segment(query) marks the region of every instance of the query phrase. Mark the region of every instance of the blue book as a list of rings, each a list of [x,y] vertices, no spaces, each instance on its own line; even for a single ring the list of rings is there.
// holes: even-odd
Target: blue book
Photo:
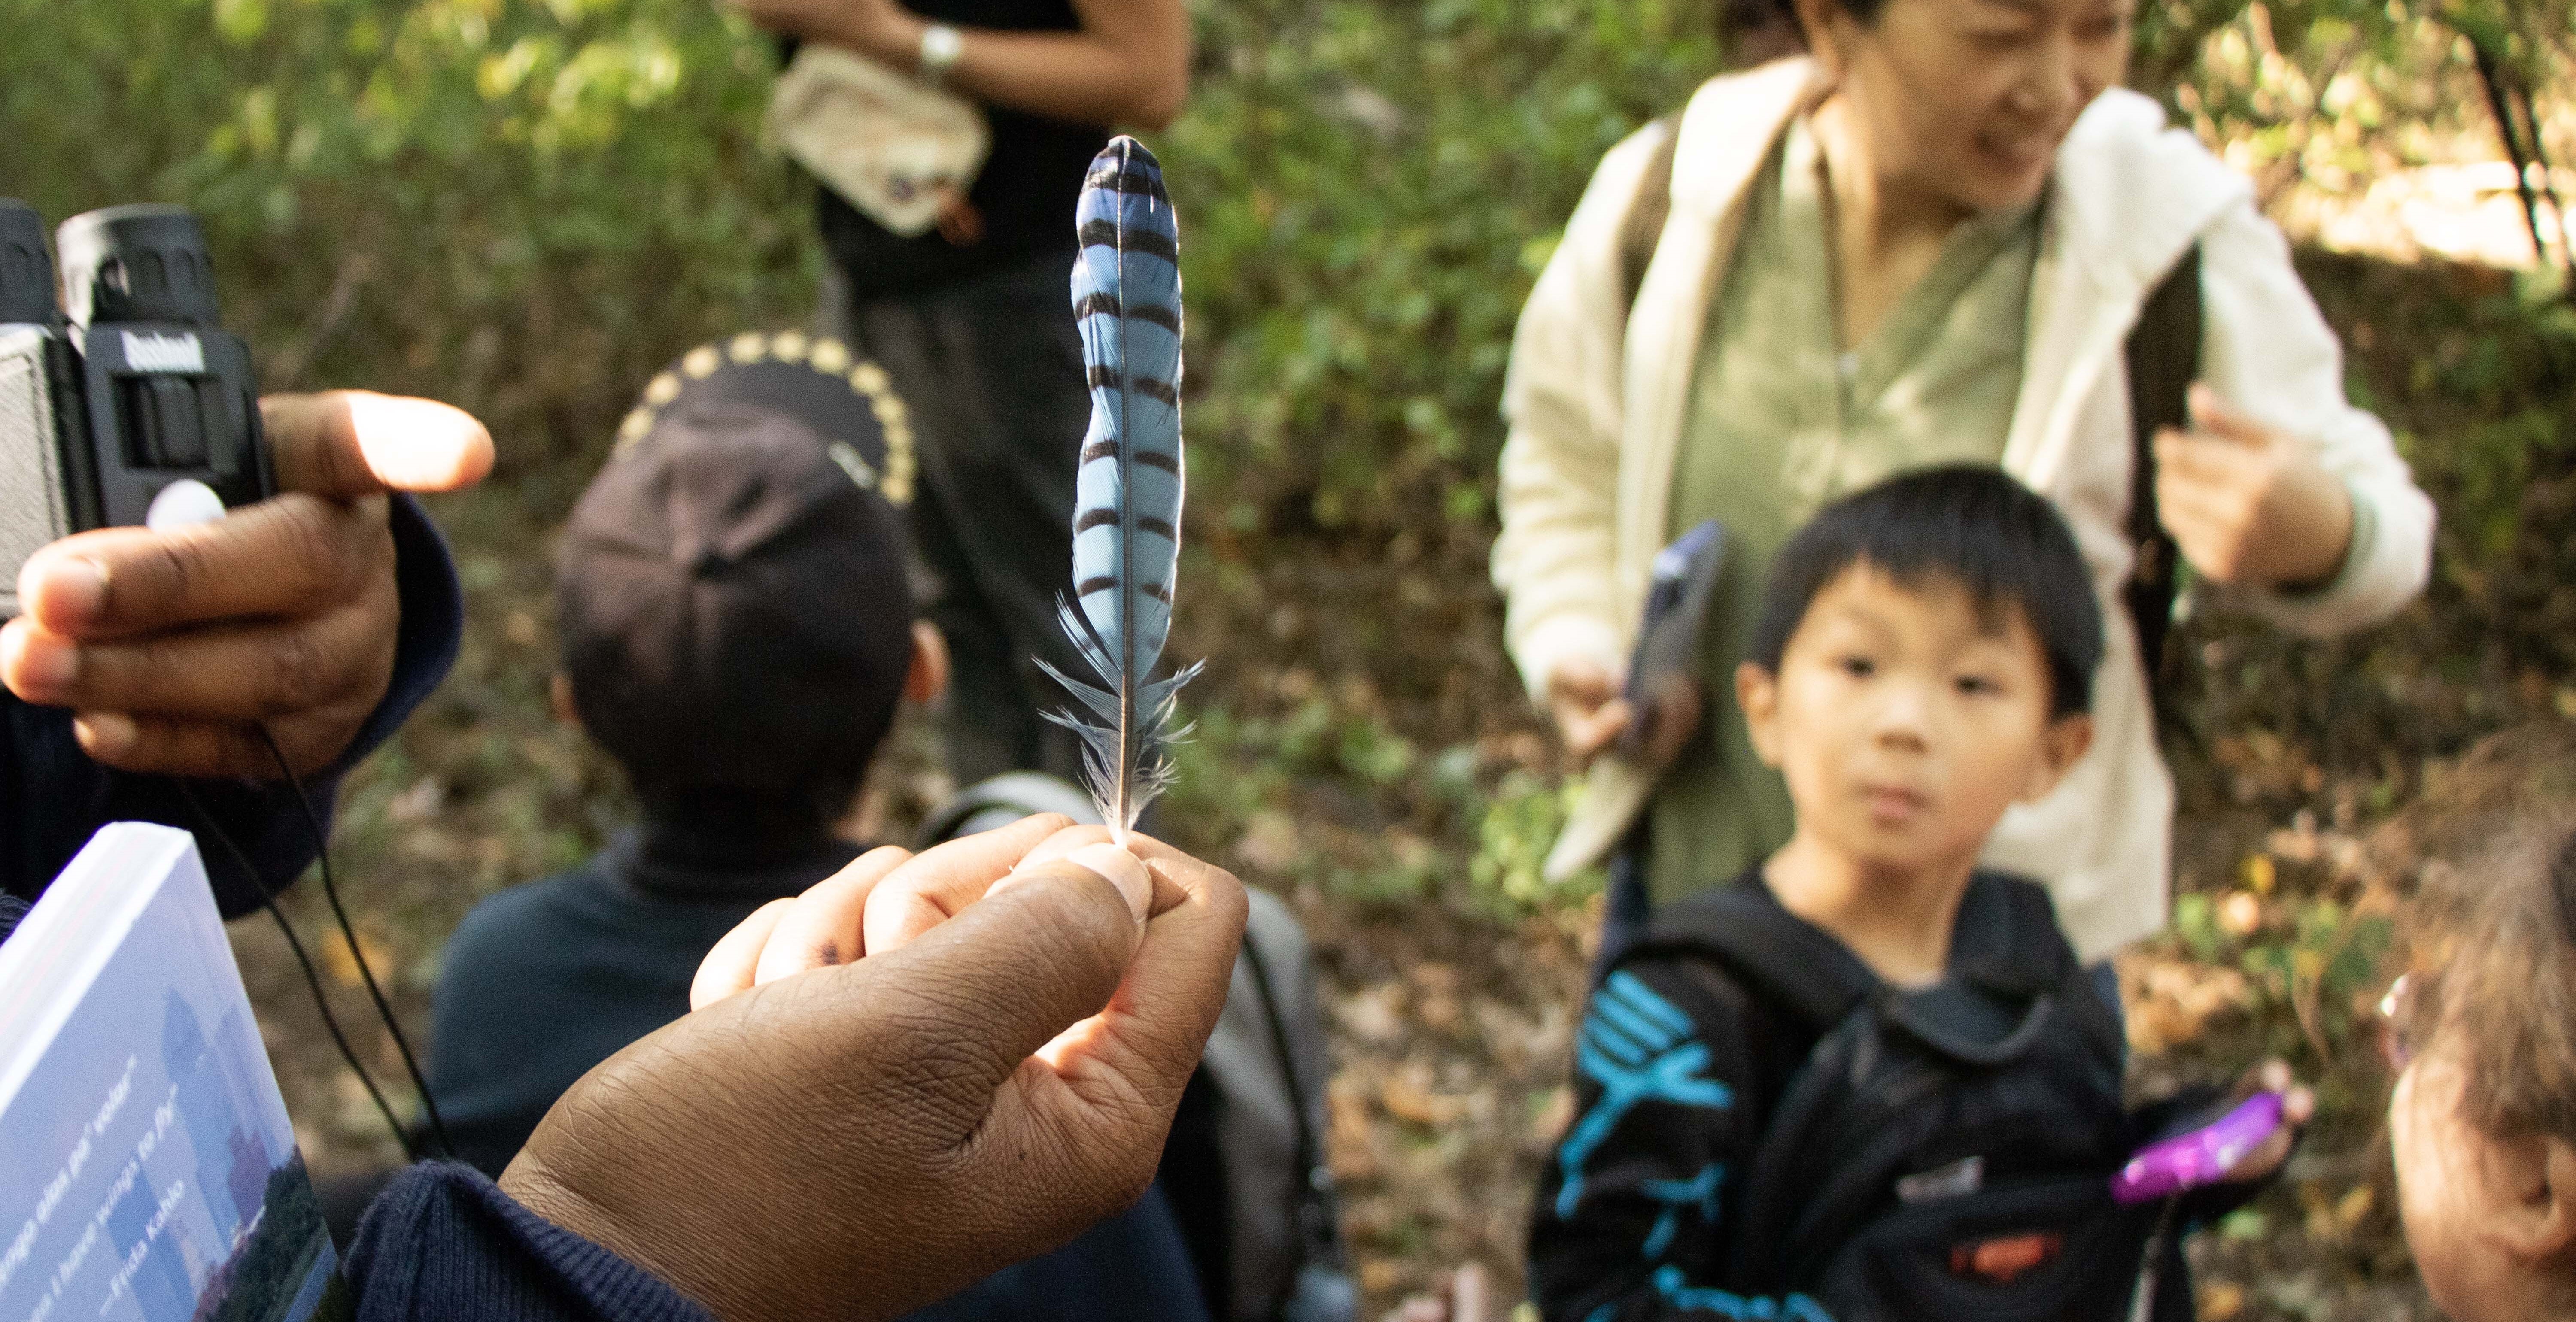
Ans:
[[[0,1317],[15,1322],[190,1322],[194,1319],[291,1322],[348,1315],[334,1254],[192,836],[164,826],[119,822],[97,833],[0,948],[0,1260]]]

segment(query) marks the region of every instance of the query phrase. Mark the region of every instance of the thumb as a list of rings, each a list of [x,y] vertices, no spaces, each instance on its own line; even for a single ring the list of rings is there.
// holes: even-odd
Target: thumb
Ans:
[[[390,491],[435,492],[461,489],[480,481],[493,465],[494,447],[488,431],[465,411],[435,401],[357,391],[332,391],[313,394],[271,395],[261,401],[263,420],[281,488],[341,500]]]
[[[1156,893],[1145,932],[1116,994],[1099,1016],[1048,1044],[1038,1055],[1076,1095],[1098,1112],[1134,1121],[1133,1101],[1141,1098],[1165,1125],[1223,1008],[1246,926],[1248,903],[1241,884],[1230,875],[1149,837],[1130,835],[1127,848],[1147,860]]]
[[[906,1075],[967,1133],[983,1120],[1004,1082],[1032,1055],[1070,1026],[1100,1012],[1112,999],[1136,954],[1142,934],[1133,901],[1117,881],[1068,857],[1026,866],[963,912],[888,954],[845,966],[866,975],[878,1004],[847,1028],[870,1037],[895,1024],[911,1030],[875,1047],[891,1047],[897,1073]]]
[[[2187,404],[2196,429],[2210,436],[2255,447],[2268,446],[2274,437],[2271,429],[2231,404],[2215,390],[2205,384],[2194,382],[2187,394]]]

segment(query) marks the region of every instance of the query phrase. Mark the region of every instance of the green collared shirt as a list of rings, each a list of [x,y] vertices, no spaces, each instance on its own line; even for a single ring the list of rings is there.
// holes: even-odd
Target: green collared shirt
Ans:
[[[1840,351],[1823,161],[1803,119],[1792,122],[1767,169],[1772,184],[1751,189],[1735,256],[1712,306],[1696,367],[1675,476],[1669,526],[1675,536],[1711,517],[1726,525],[1731,543],[1703,643],[1701,671],[1710,703],[1703,729],[1660,782],[1652,803],[1649,883],[1659,902],[1722,883],[1787,843],[1795,823],[1784,782],[1757,759],[1733,698],[1735,666],[1748,652],[1771,559],[1787,538],[1825,503],[1896,472],[1948,462],[1999,462],[2021,382],[2032,275],[2039,244],[2038,205],[1964,221],[1951,232],[1935,262],[1863,343]]]

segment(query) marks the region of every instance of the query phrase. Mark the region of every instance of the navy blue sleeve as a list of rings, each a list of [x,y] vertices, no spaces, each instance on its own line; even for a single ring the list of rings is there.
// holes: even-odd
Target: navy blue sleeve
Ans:
[[[90,761],[75,741],[69,711],[28,705],[0,688],[0,845],[0,891],[32,901],[100,826],[116,820],[152,821],[198,832],[203,826],[169,778],[116,772]],[[395,666],[386,694],[337,762],[305,781],[326,831],[338,782],[350,767],[389,737],[443,678],[456,656],[463,620],[461,591],[445,545],[424,511],[410,496],[397,495],[389,506],[400,607]],[[289,885],[316,856],[316,843],[288,786],[248,780],[198,780],[189,783],[215,823],[249,860],[249,871],[218,841],[200,839],[200,848],[220,909],[228,919],[259,907],[262,896]]]
[[[1740,1179],[1758,1141],[1744,993],[1720,973],[1696,962],[1645,957],[1630,959],[1594,990],[1579,1031],[1574,1086],[1577,1116],[1547,1165],[1539,1191],[1528,1248],[1530,1294],[1546,1322],[1703,1322],[1750,1317],[1799,1319],[1823,1316],[1805,1297],[1746,1298],[1719,1287],[1729,1228],[1723,1215],[1731,1179]]]
[[[356,1322],[437,1322],[469,1318],[481,1322],[713,1322],[713,1315],[658,1278],[597,1243],[539,1217],[478,1172],[456,1163],[421,1163],[403,1171],[367,1210],[342,1269],[354,1299]]]

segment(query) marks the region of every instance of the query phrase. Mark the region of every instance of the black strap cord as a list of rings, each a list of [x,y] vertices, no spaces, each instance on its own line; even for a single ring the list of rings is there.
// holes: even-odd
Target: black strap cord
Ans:
[[[345,1063],[356,1077],[394,1135],[407,1160],[418,1160],[420,1156],[377,1083],[363,1066],[330,1006],[308,951],[266,887],[258,884],[256,867],[198,798],[192,785],[184,778],[172,777],[172,784],[197,818],[202,833],[220,843],[258,892],[264,908],[274,921],[299,966],[327,1030]]]
[[[356,938],[352,924],[338,894],[329,854],[327,834],[304,786],[279,745],[263,723],[255,726],[295,799],[313,837],[323,892],[361,979],[417,1093],[440,1155],[452,1157],[456,1151],[413,1051]],[[396,1128],[407,1156],[419,1159],[411,1141]],[[317,1004],[322,1000],[318,981],[314,986]],[[272,901],[268,902],[272,913],[277,912]]]

